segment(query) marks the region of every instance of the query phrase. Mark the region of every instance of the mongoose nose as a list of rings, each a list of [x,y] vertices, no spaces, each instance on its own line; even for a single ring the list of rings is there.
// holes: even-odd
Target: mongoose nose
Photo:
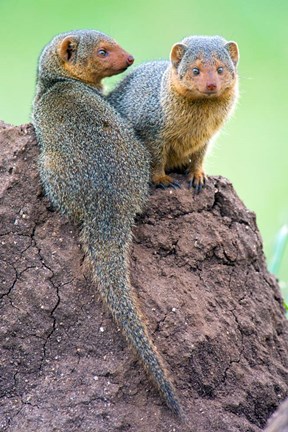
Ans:
[[[131,65],[134,63],[134,57],[131,55],[130,54],[127,58],[127,60],[126,60],[128,65],[130,66]]]
[[[213,83],[208,83],[206,87],[208,91],[212,91],[216,90],[217,86],[217,85]]]

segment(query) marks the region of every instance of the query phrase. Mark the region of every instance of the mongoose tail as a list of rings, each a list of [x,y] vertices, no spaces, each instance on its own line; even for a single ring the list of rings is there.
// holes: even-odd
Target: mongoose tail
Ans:
[[[129,241],[123,241],[121,245],[113,239],[103,241],[98,229],[92,234],[89,227],[91,241],[87,245],[87,232],[82,237],[85,250],[91,261],[94,277],[98,284],[98,289],[102,299],[107,305],[115,320],[121,329],[128,342],[136,352],[148,374],[151,378],[170,409],[177,415],[181,414],[180,406],[173,387],[166,374],[165,369],[161,363],[160,356],[151,341],[149,337],[133,296],[129,279],[128,260],[128,247]],[[122,270],[127,269],[126,273]]]

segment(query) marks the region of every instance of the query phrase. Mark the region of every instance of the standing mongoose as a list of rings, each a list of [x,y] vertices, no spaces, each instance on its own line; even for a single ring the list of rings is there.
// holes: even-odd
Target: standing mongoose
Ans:
[[[36,91],[33,112],[33,122],[40,148],[40,174],[44,189],[54,206],[80,225],[82,244],[92,266],[93,276],[98,285],[101,296],[108,306],[115,320],[138,355],[169,407],[176,413],[180,412],[179,405],[174,389],[167,376],[160,357],[149,338],[131,291],[128,258],[132,226],[136,212],[140,212],[146,199],[149,179],[149,154],[142,144],[135,138],[133,130],[104,98],[101,92],[101,79],[123,71],[133,62],[133,58],[124,51],[114,40],[102,33],[91,30],[80,30],[57,35],[44,49],[39,61]]]
[[[170,55],[170,61],[156,61],[140,65],[121,81],[117,88],[108,95],[108,100],[122,116],[127,118],[132,124],[136,132],[137,137],[141,139],[149,150],[151,155],[151,180],[157,186],[179,186],[168,173],[176,169],[185,169],[189,187],[195,187],[196,193],[200,191],[205,183],[205,174],[203,168],[203,160],[209,144],[230,114],[236,102],[238,93],[237,65],[239,57],[237,44],[233,42],[227,42],[221,37],[190,36],[173,46]]]

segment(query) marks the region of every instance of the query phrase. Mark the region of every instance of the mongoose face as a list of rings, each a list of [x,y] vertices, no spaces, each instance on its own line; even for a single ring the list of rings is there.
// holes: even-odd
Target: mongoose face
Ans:
[[[180,43],[173,45],[170,56],[172,65],[172,84],[178,93],[192,100],[224,97],[229,95],[236,85],[237,79],[237,71],[236,69],[239,57],[238,48],[236,42],[227,42],[223,39],[219,37],[196,37],[192,36],[185,39]]]
[[[97,31],[92,31],[78,30],[70,33],[66,33],[56,36],[52,42],[44,49],[40,61],[40,71],[45,69],[45,73],[53,75],[55,74],[74,78],[91,85],[101,88],[101,81],[103,78],[118,74],[126,70],[134,62],[134,58],[119,46],[113,39],[106,35]],[[52,50],[54,55],[50,55]]]

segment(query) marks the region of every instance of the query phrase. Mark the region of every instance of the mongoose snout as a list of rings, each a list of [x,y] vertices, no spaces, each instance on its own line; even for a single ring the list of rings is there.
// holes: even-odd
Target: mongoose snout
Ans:
[[[128,55],[127,60],[126,59],[128,66],[129,66],[133,64],[134,62],[134,57],[132,55]]]

